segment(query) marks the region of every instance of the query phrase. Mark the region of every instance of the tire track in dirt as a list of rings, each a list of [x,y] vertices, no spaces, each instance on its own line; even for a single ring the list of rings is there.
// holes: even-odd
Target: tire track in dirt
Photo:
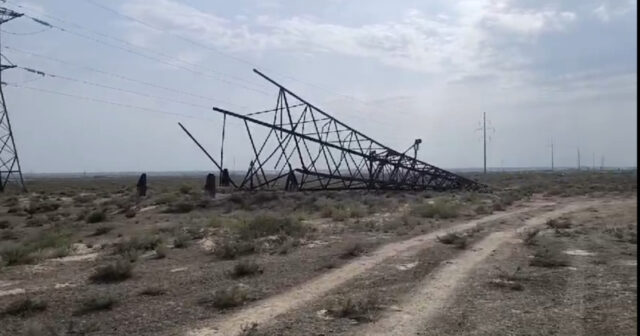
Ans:
[[[190,336],[234,336],[241,332],[243,326],[253,323],[260,325],[267,325],[280,315],[321,297],[326,293],[374,267],[387,259],[398,255],[409,256],[417,253],[435,242],[436,237],[451,232],[458,232],[470,229],[477,225],[515,216],[539,209],[545,206],[555,205],[555,203],[543,202],[531,202],[527,206],[517,209],[487,216],[442,229],[406,240],[385,245],[370,254],[360,257],[340,267],[326,273],[283,293],[265,299],[227,316],[204,322],[200,327],[187,331],[186,334]]]
[[[410,293],[399,307],[398,311],[389,312],[376,321],[359,330],[356,334],[369,336],[380,335],[396,335],[400,336],[417,335],[427,322],[432,318],[448,303],[449,299],[455,292],[458,286],[469,274],[472,269],[486,258],[503,243],[517,238],[517,234],[527,229],[544,224],[548,220],[564,214],[587,208],[599,204],[599,201],[578,201],[528,219],[519,229],[492,233],[455,259],[436,270],[429,276],[423,280],[416,290]]]

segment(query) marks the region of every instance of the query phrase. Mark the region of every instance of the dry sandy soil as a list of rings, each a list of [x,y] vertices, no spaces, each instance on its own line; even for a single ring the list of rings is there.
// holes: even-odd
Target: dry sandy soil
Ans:
[[[202,195],[203,179],[149,177],[150,188],[147,197],[135,198],[135,178],[42,179],[29,181],[29,194],[4,194],[0,199],[0,335],[502,335],[632,335],[637,333],[636,287],[637,175],[633,172],[505,173],[474,176],[494,187],[494,193],[372,192],[248,193],[223,190],[214,200]]]

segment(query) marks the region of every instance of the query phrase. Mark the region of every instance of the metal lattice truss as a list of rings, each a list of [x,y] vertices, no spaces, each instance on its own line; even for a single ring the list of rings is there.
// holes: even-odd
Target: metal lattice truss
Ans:
[[[276,106],[272,109],[243,115],[215,107],[212,109],[227,116],[243,120],[251,145],[253,158],[243,179],[237,186],[241,189],[268,189],[283,188],[289,190],[333,190],[356,189],[411,190],[480,190],[486,187],[476,182],[418,160],[409,153],[412,148],[417,151],[418,141],[403,153],[391,149],[343,123],[298,96],[258,71],[253,71],[279,88]]]
[[[12,63],[0,52],[0,192],[4,191],[10,181],[20,185],[22,190],[26,190],[24,183],[17,151],[2,87],[5,84],[2,81],[2,71],[17,67]],[[22,16],[23,14],[15,12],[6,8],[0,7],[0,25],[1,25],[11,20]],[[9,65],[2,63],[7,61]]]

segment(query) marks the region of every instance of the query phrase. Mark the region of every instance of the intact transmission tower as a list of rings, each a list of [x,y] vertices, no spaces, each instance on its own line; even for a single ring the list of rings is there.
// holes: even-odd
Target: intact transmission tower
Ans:
[[[2,80],[2,71],[17,67],[7,59],[0,50],[0,192],[4,192],[8,182],[17,178],[22,190],[26,191],[14,138],[2,88],[5,84]],[[14,19],[22,16],[22,14],[0,6],[0,26],[5,23]],[[8,62],[8,65],[2,63],[4,61]],[[0,49],[1,51],[1,38],[0,40]]]
[[[550,145],[551,153],[551,171],[554,171],[554,145],[553,140],[552,138]]]
[[[482,131],[483,143],[483,171],[485,175],[487,172],[487,128],[494,133],[495,133],[495,129],[490,125],[487,127],[486,112],[483,112],[483,117],[482,126],[481,126],[475,131]],[[489,140],[491,140],[491,135],[489,135]]]

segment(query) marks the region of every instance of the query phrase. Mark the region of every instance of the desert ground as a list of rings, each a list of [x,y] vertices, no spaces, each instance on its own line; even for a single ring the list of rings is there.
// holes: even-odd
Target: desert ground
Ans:
[[[455,335],[637,335],[637,172],[633,171],[508,172],[468,175],[492,187],[490,193],[370,191],[285,192],[275,191],[244,192],[221,189],[214,199],[203,193],[204,177],[172,177],[148,176],[149,189],[146,197],[136,197],[136,177],[33,178],[27,181],[28,193],[7,192],[0,196],[0,335]]]

